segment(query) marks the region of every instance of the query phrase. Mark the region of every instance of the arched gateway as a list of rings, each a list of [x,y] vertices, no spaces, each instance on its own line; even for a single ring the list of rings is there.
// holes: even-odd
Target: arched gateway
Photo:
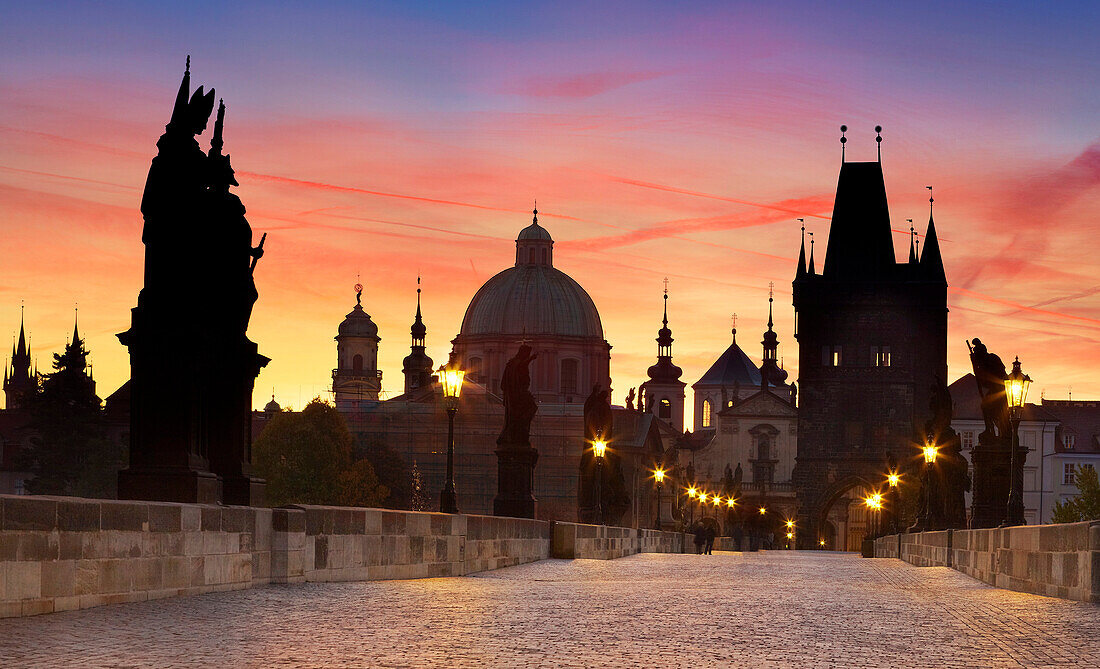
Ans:
[[[797,462],[792,477],[800,501],[798,545],[804,548],[819,548],[825,516],[836,500],[857,485],[882,488],[887,453],[904,467],[919,453],[914,444],[929,416],[930,388],[947,378],[947,284],[931,214],[920,256],[911,237],[908,261],[896,262],[881,162],[842,163],[828,240],[827,254],[820,275],[815,269],[812,237],[808,263],[804,240],[793,286],[793,302],[796,312],[796,337],[799,343],[799,392]]]

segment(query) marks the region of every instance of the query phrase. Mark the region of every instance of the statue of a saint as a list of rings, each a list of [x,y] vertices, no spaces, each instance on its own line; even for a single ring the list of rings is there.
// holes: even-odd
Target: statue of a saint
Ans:
[[[530,425],[539,407],[529,389],[531,380],[530,376],[529,365],[537,356],[528,344],[521,344],[516,354],[506,363],[501,380],[501,389],[504,407],[504,427],[496,443],[502,447],[530,447]]]
[[[970,354],[981,400],[981,407],[985,424],[985,433],[990,437],[1006,437],[1009,433],[1009,420],[1007,400],[1004,383],[1006,376],[1006,367],[998,356],[989,352],[987,348],[979,339],[974,338]]]

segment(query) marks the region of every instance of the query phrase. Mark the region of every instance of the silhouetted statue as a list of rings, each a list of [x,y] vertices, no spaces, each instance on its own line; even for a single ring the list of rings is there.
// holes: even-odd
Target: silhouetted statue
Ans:
[[[203,152],[194,137],[204,131],[213,108],[214,90],[204,93],[201,85],[190,98],[189,60],[171,115],[150,168],[141,205],[144,221],[145,275],[130,329],[118,337],[129,349],[131,362],[131,428],[130,467],[119,474],[119,494],[121,498],[251,505],[263,504],[263,481],[251,477],[251,398],[256,375],[268,361],[245,336],[256,294],[251,272],[262,251],[251,246],[252,231],[244,217],[244,204],[228,190],[237,184],[228,157],[221,155],[225,107],[221,104],[209,154]],[[171,398],[164,398],[166,371],[171,369]]]
[[[970,354],[981,400],[981,407],[985,424],[985,430],[988,434],[1003,437],[1009,435],[1009,420],[1007,400],[1004,383],[1006,376],[1006,368],[999,356],[988,352],[987,348],[979,339],[974,338]]]
[[[534,469],[538,459],[538,452],[530,445],[530,429],[532,421],[538,409],[538,405],[530,391],[530,364],[537,356],[527,344],[521,344],[516,354],[506,363],[501,380],[501,389],[504,407],[504,426],[497,441],[498,473],[498,493],[494,501],[494,515],[513,517],[534,518],[536,501],[533,496],[533,483]]]
[[[631,387],[626,397],[626,408],[631,411],[635,410],[634,409],[635,387]]]
[[[583,407],[586,435],[586,439],[590,442],[600,439],[610,443],[612,435],[612,414],[609,397],[609,391],[602,389],[600,384],[595,384],[592,391],[586,400]]]
[[[610,403],[610,392],[596,383],[584,404],[585,446],[582,452],[580,464],[579,519],[583,522],[595,522],[597,504],[595,479],[598,470],[591,443],[600,439],[608,444],[602,469],[602,479],[599,488],[602,501],[602,523],[613,526],[619,522],[630,503],[622,470],[622,460],[615,446],[613,428],[613,415]]]
[[[736,499],[741,496],[743,476],[743,468],[741,463],[739,462],[735,470],[733,477],[733,484],[731,492],[732,496]]]
[[[1009,490],[1011,453],[1008,403],[1004,385],[1006,370],[1003,361],[996,355],[992,354],[980,340],[975,337],[970,353],[981,402],[985,430],[978,435],[977,443],[970,452],[974,475],[970,526],[974,528],[995,527],[1005,520],[1007,513],[1007,503]]]
[[[498,446],[530,445],[530,425],[538,409],[538,405],[530,391],[530,376],[529,365],[537,356],[528,344],[521,344],[516,354],[506,363],[501,380],[501,389],[504,407],[504,427],[497,441]]]

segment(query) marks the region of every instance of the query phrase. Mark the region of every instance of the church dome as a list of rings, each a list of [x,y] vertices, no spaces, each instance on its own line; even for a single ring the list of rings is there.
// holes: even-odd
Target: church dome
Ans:
[[[579,284],[566,274],[550,266],[523,264],[502,271],[485,283],[472,299],[462,323],[461,335],[505,334],[554,335],[603,338],[603,330],[599,314],[590,296]]]
[[[553,240],[549,232],[538,223],[536,209],[532,224],[521,230],[516,241],[516,264],[492,277],[476,293],[470,303],[461,326],[461,335],[558,335],[603,339],[603,329],[599,314],[590,296],[575,280],[553,266]]]
[[[281,411],[281,406],[277,402],[272,394],[272,399],[264,406],[264,411],[268,413],[277,413]]]
[[[357,304],[340,325],[338,331],[339,336],[377,337],[378,329],[377,325],[372,321],[369,315],[363,309],[361,304]]]

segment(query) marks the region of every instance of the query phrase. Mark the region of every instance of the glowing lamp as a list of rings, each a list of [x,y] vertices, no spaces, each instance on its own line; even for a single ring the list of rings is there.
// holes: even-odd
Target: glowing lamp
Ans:
[[[714,495],[712,499],[713,505],[717,507],[721,504],[721,499],[719,495]]]
[[[734,498],[730,497],[731,498],[727,498],[726,502],[728,507],[732,508],[735,505],[736,501]]]
[[[759,512],[761,515],[765,515],[767,510],[766,511],[766,507],[761,506],[759,509]]]
[[[442,387],[444,400],[448,408],[456,408],[460,395],[465,374],[465,371],[457,368],[444,366],[440,368],[438,377]]]
[[[665,471],[662,469],[656,469],[653,474],[654,474],[654,478],[657,484],[662,484],[664,480],[665,476]]]
[[[1030,377],[1022,372],[1020,363],[1017,356],[1014,362],[1012,371],[1005,380],[1005,388],[1009,406],[1015,410],[1020,409],[1024,404],[1031,381]]]
[[[788,540],[790,540],[794,538],[794,536],[793,532],[787,532],[786,536]]]
[[[602,440],[597,440],[592,442],[593,444],[593,451],[596,458],[601,459],[605,456],[606,451],[607,447],[607,442]]]
[[[895,473],[890,473],[888,476],[888,483],[891,487],[895,487],[899,485],[900,478],[899,474]]]
[[[787,520],[786,523],[786,527],[789,529],[793,529],[794,525],[794,521],[792,520]]]
[[[931,437],[923,448],[924,461],[928,464],[934,464],[936,460],[938,452],[938,448],[934,444]]]
[[[709,498],[708,494],[704,492],[700,494],[699,498],[701,502],[701,503],[706,504]]]
[[[826,541],[823,539],[822,538],[819,542],[819,544],[822,548],[823,547],[826,545]]]
[[[692,487],[688,488],[687,493],[690,497],[694,499],[698,494],[698,492],[696,488],[695,487]]]

